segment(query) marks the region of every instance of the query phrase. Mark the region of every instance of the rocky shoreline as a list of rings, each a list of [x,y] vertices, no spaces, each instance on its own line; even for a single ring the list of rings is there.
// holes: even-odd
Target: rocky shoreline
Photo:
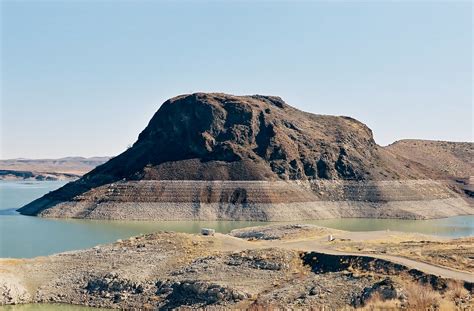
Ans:
[[[20,181],[18,180],[25,181],[73,181],[78,179],[82,176],[80,175],[67,173],[49,172],[20,171],[14,170],[0,170],[0,180],[13,181]]]
[[[449,188],[442,181],[426,180],[380,181],[218,181],[172,180],[157,181],[146,180],[144,181],[121,181],[99,187],[76,196],[72,199],[65,202],[56,202],[54,206],[43,210],[36,201],[22,208],[20,212],[27,215],[36,214],[40,209],[39,216],[57,218],[114,219],[119,220],[241,220],[264,221],[293,221],[336,218],[376,218],[429,219],[474,214],[474,207],[459,194]],[[51,204],[51,200],[43,201],[47,205]]]
[[[419,309],[421,302],[414,299],[413,294],[416,290],[429,292],[432,298],[429,303],[436,309],[447,305],[465,310],[472,307],[473,282],[471,278],[474,267],[468,262],[464,267],[465,273],[436,266],[436,252],[418,266],[418,261],[396,262],[404,258],[390,256],[391,248],[409,242],[416,246],[418,252],[438,251],[457,244],[459,263],[469,258],[474,246],[474,238],[459,240],[449,240],[420,235],[384,232],[366,233],[352,233],[307,225],[281,225],[237,230],[228,235],[218,234],[207,236],[168,232],[143,235],[88,249],[29,259],[0,259],[0,304],[33,303],[64,303],[106,308],[164,310],[177,308],[238,309],[260,310],[267,308],[311,308],[348,309],[368,307],[375,304],[405,309]],[[356,253],[340,251],[358,246],[362,241],[367,248]],[[334,241],[328,241],[327,235],[333,235]],[[375,251],[376,247],[384,247],[384,250]],[[459,249],[467,250],[463,254]]]

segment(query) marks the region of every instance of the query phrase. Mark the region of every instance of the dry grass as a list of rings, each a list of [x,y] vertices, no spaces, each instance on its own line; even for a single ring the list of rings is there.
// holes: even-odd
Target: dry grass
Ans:
[[[415,260],[438,265],[468,272],[474,273],[474,262],[470,258],[474,252],[474,237],[468,237],[444,241],[428,240],[422,241],[415,238],[411,241],[407,240],[398,240],[395,238],[388,239],[382,243],[380,241],[358,242],[353,241],[339,242],[336,248],[341,251],[354,252],[361,251],[367,253],[381,253],[409,258]]]
[[[383,300],[383,299],[378,292],[373,295],[365,306],[365,307],[360,310],[369,311],[386,311],[399,310],[401,306],[400,307],[400,302],[397,300]]]
[[[436,308],[440,306],[442,299],[441,295],[433,290],[429,287],[416,283],[408,283],[405,287],[407,297],[408,301],[408,310],[431,310]]]
[[[446,311],[455,309],[455,305],[451,300],[443,299],[440,294],[429,287],[416,283],[409,282],[404,286],[407,297],[407,309],[415,311],[432,310]],[[384,300],[378,295],[376,293],[362,310],[367,311],[382,311],[401,310],[401,303],[397,300]],[[462,292],[459,288],[458,284],[453,284],[453,291],[457,294]]]
[[[439,311],[446,311],[459,310],[461,309],[457,308],[455,304],[451,301],[446,300],[442,300],[439,305]],[[465,310],[469,310],[471,309],[467,309]]]
[[[464,286],[462,282],[451,280],[448,284],[448,290],[446,296],[451,298],[454,299],[458,299],[466,297],[469,293],[465,287],[464,289]]]
[[[258,300],[254,302],[247,308],[245,309],[248,311],[274,311],[279,310],[278,307],[272,304],[265,303],[259,302]]]
[[[360,310],[369,311],[386,311],[399,310],[401,309],[400,305],[397,301],[393,300],[387,300],[385,301],[379,301],[371,303],[367,305],[362,309]]]

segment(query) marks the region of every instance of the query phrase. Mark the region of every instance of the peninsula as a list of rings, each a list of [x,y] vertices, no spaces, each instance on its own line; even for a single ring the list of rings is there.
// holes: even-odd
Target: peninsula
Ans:
[[[422,219],[474,214],[470,178],[473,174],[474,143],[464,143],[413,141],[401,141],[387,147],[376,145],[370,128],[353,118],[342,116],[318,115],[300,111],[274,96],[236,96],[218,93],[197,93],[175,97],[166,101],[158,110],[131,148],[88,173],[80,179],[42,197],[19,209],[21,214],[48,217],[64,217],[98,219],[173,220],[296,220],[330,218],[357,217]]]

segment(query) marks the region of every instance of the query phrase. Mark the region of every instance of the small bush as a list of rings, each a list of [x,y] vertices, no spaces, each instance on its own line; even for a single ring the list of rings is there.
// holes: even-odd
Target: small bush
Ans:
[[[468,295],[468,291],[464,288],[464,286],[461,282],[452,280],[454,281],[449,282],[447,296],[451,297],[453,299],[457,299],[465,297]]]
[[[439,306],[442,299],[440,294],[436,292],[428,286],[424,286],[417,283],[410,283],[405,286],[409,310],[431,310]]]
[[[367,311],[386,311],[399,310],[400,308],[400,304],[398,300],[384,300],[378,292],[375,292],[362,310]]]

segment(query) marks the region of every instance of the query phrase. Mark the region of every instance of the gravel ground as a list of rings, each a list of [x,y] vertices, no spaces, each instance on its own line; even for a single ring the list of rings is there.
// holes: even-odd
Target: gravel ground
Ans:
[[[0,259],[0,304],[25,303],[65,303],[96,307],[124,309],[158,309],[165,310],[179,308],[234,309],[254,309],[273,307],[303,309],[314,307],[326,307],[333,309],[364,307],[375,296],[396,301],[401,306],[408,306],[405,283],[424,282],[441,294],[447,291],[446,280],[432,276],[381,260],[367,257],[326,255],[291,248],[290,243],[311,237],[322,237],[328,229],[312,226],[287,226],[262,228],[263,236],[272,239],[250,241],[228,235],[203,236],[180,233],[162,232],[135,237],[111,244],[98,246],[91,249],[29,259]],[[466,307],[472,298],[466,292],[460,304]]]

